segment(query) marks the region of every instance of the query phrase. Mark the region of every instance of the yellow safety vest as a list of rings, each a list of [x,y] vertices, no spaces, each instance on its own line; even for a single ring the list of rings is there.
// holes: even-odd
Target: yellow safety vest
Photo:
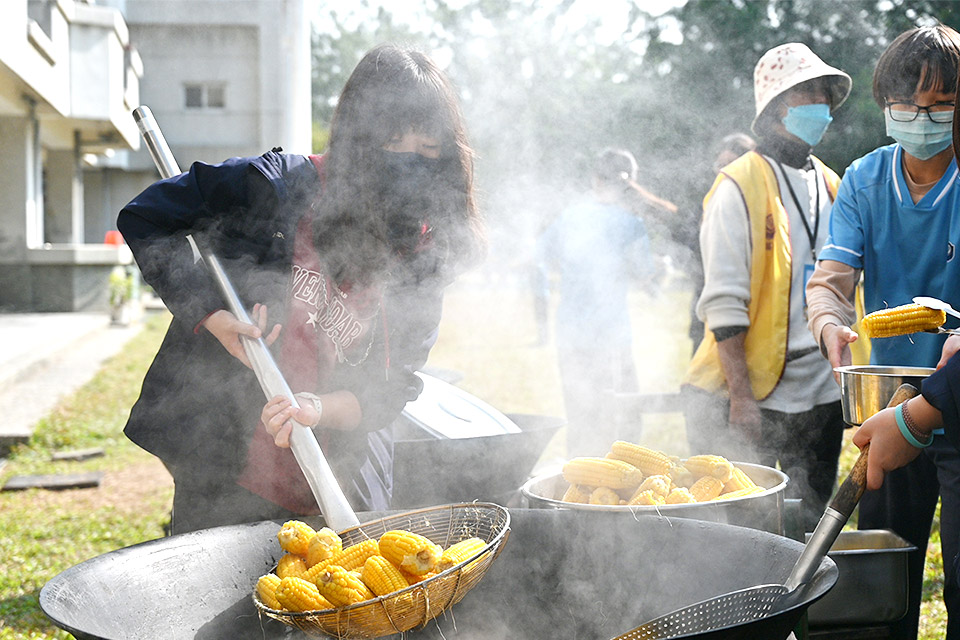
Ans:
[[[745,336],[746,361],[754,397],[760,401],[771,393],[780,380],[786,363],[792,262],[789,229],[789,216],[783,205],[777,178],[770,164],[758,152],[750,152],[724,167],[704,199],[704,211],[720,182],[728,178],[736,183],[744,199],[749,217],[752,248],[750,298],[748,306],[749,329]],[[721,367],[716,338],[708,328],[690,363],[685,382],[711,392],[726,391],[726,381]],[[815,157],[815,163],[824,175],[831,201],[835,199],[840,177]]]

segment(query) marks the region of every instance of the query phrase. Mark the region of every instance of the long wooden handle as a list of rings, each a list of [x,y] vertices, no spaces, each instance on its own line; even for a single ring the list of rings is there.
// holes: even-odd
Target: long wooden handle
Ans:
[[[834,509],[848,518],[859,501],[866,488],[866,475],[869,447],[869,442],[861,451],[860,455],[855,463],[848,476],[839,488],[830,506]],[[920,394],[919,390],[911,384],[903,383],[895,392],[888,403],[887,408],[893,407]]]
[[[820,521],[812,534],[785,584],[789,592],[794,591],[799,585],[804,584],[813,576],[818,566],[833,544],[855,508],[866,488],[866,474],[869,448],[869,444],[861,450],[861,454],[824,513]],[[919,394],[918,390],[910,384],[903,384],[896,390],[887,406],[892,407]]]

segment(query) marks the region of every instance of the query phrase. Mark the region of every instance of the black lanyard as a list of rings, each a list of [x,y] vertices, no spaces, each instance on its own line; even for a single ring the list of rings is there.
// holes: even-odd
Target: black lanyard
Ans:
[[[803,207],[801,206],[782,164],[778,160],[777,163],[780,169],[789,192],[797,208],[807,234],[810,244],[812,260],[815,265],[816,261],[816,254],[815,249],[820,219],[820,203],[819,174],[814,166],[814,188],[816,193],[814,215],[815,215],[814,226],[812,231]]]

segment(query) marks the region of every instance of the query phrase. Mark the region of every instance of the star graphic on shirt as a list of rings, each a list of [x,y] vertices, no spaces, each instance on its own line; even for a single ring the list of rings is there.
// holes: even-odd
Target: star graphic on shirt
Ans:
[[[308,312],[308,319],[305,323],[312,326],[315,328],[317,327],[317,323],[319,319],[319,314],[316,312]]]

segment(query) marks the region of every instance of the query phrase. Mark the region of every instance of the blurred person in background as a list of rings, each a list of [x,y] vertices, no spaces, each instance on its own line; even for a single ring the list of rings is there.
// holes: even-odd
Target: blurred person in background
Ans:
[[[720,173],[724,167],[756,147],[756,141],[748,134],[741,132],[737,132],[728,135],[721,139],[718,145],[713,166],[714,173]]]
[[[611,148],[601,152],[595,159],[589,194],[563,211],[538,239],[538,258],[542,264],[559,271],[559,296],[554,332],[566,412],[568,457],[587,455],[603,455],[618,436],[601,419],[604,390],[637,391],[637,376],[632,351],[631,327],[627,299],[631,281],[646,278],[651,272],[650,248],[644,220],[632,211],[638,193],[634,185],[639,165],[628,150]]]
[[[930,296],[960,304],[960,261],[953,259],[960,239],[960,191],[957,184],[958,170],[951,145],[960,54],[960,34],[947,26],[939,25],[912,29],[898,36],[878,59],[873,78],[873,96],[884,114],[887,134],[896,141],[857,160],[847,169],[832,213],[830,237],[808,287],[809,327],[833,367],[851,364],[850,346],[858,337],[850,327],[855,321],[853,294],[862,272],[865,312],[907,304],[916,296]],[[891,529],[919,549],[909,557],[910,609],[896,629],[896,638],[915,638],[918,630],[925,553],[938,496],[942,499],[940,526],[945,572],[944,600],[948,613],[947,638],[960,639],[960,590],[950,561],[960,548],[960,454],[950,441],[939,435],[909,464],[888,474],[879,491],[867,491],[860,502],[858,525],[861,529]],[[913,335],[870,340],[870,364],[933,367],[941,359],[944,337],[932,334]]]
[[[840,178],[811,154],[832,120],[831,113],[845,101],[852,85],[849,75],[825,63],[804,44],[788,43],[765,52],[754,69],[756,116],[751,127],[758,138],[757,147],[724,167],[705,198],[700,238],[705,281],[697,309],[708,329],[690,364],[683,389],[688,441],[691,453],[724,455],[730,459],[780,467],[790,478],[787,496],[802,498],[802,521],[807,531],[814,529],[834,487],[844,425],[839,396],[829,365],[819,357],[817,345],[806,328],[804,287],[827,236],[829,214]]]
[[[692,253],[691,261],[686,270],[687,275],[691,283],[692,295],[690,307],[690,324],[688,332],[694,351],[703,339],[705,326],[702,320],[698,317],[696,309],[704,283],[699,237],[699,214],[695,222],[679,228],[673,239],[682,245],[691,249]],[[719,174],[725,166],[756,147],[756,141],[746,133],[736,132],[723,137],[717,146],[713,167],[713,175]]]
[[[454,89],[435,63],[422,53],[385,44],[364,55],[344,87],[333,118],[329,148],[323,156],[288,155],[276,149],[256,158],[234,158],[217,165],[194,163],[188,172],[150,186],[122,210],[117,223],[145,275],[174,317],[124,430],[129,439],[161,458],[176,483],[170,529],[177,533],[226,524],[318,514],[319,508],[288,445],[292,418],[313,429],[338,481],[355,511],[381,510],[390,508],[393,450],[389,426],[423,386],[414,372],[424,364],[437,335],[444,287],[483,252],[482,226],[472,196],[472,158]],[[242,347],[241,336],[266,338],[301,408],[278,396],[266,403]],[[242,323],[226,309],[210,275],[192,258],[186,234],[193,233],[219,257],[244,303],[253,305],[254,324]]]

